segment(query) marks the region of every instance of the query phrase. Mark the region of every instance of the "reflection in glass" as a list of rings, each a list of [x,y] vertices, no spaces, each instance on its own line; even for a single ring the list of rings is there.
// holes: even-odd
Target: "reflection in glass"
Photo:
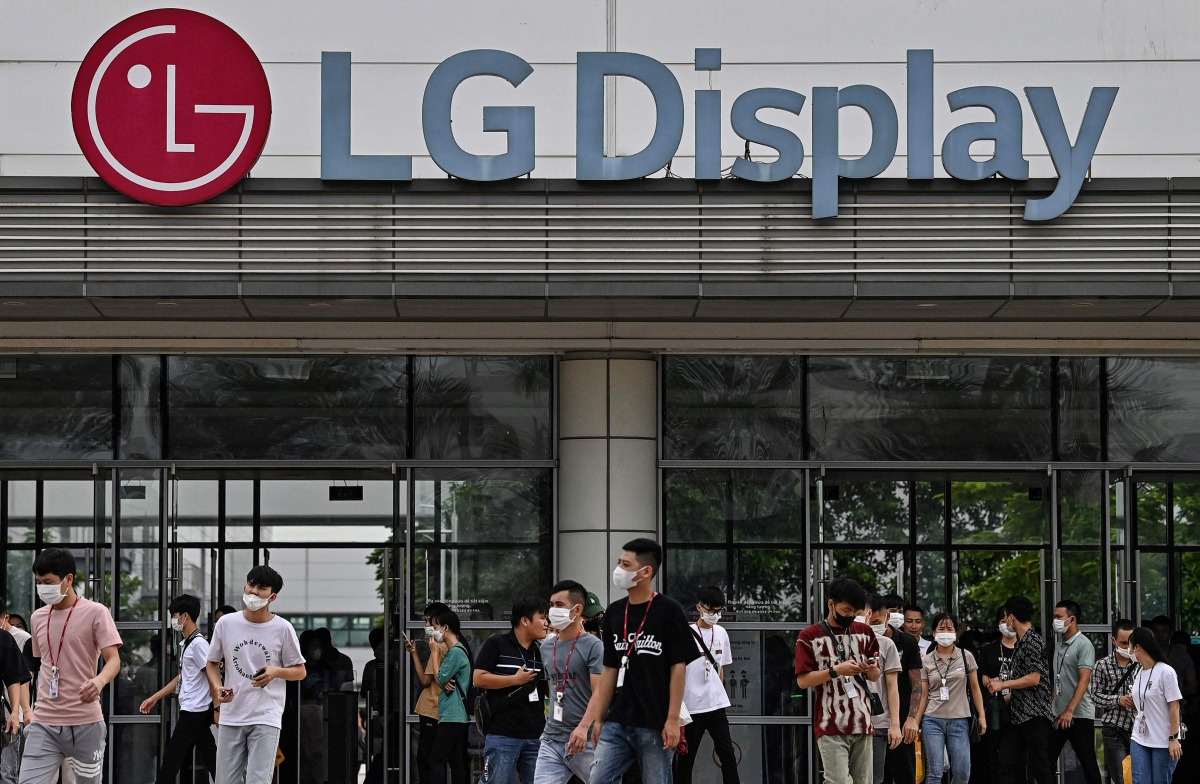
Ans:
[[[1138,545],[1167,545],[1167,504],[1168,482],[1138,482],[1136,486],[1137,514],[1136,521]]]
[[[955,481],[951,483],[951,523],[953,540],[957,544],[1040,544],[1045,540],[1049,522],[1048,492],[1044,489],[1042,480],[1031,478],[1024,481]]]
[[[804,481],[803,472],[787,470],[669,470],[664,472],[664,509],[667,538],[672,542],[742,543],[797,542],[801,540],[803,529]]]
[[[1200,545],[1200,484],[1176,482],[1173,486],[1173,504],[1174,508],[1173,545]]]
[[[1098,461],[1103,459],[1101,419],[1102,395],[1100,373],[1100,359],[1095,357],[1064,357],[1056,360],[1058,384],[1058,459],[1069,461]]]
[[[1200,552],[1194,551],[1186,551],[1177,554],[1179,566],[1178,570],[1181,586],[1180,594],[1181,598],[1181,614],[1178,616],[1184,620],[1178,626],[1195,638],[1200,627]]]
[[[8,527],[8,542],[34,544],[36,518],[36,510],[38,486],[34,480],[9,480],[4,482],[5,504],[4,510]]]
[[[1098,544],[1101,540],[1103,497],[1104,488],[1102,474],[1098,471],[1059,471],[1058,476],[1060,534],[1061,544]]]
[[[449,470],[420,472],[415,483],[415,541],[451,544],[542,542],[550,536],[551,510],[550,472],[546,469],[493,469],[489,470]]]
[[[764,460],[802,459],[803,443],[803,359],[794,357],[716,356],[668,356],[663,359],[663,454],[667,459]]]
[[[162,687],[168,678],[164,680],[163,641],[160,631],[154,630],[141,630],[121,629],[122,646],[119,650],[121,669],[119,676],[113,681],[114,697],[113,707],[115,715],[139,716],[139,707],[142,701]],[[167,643],[174,644],[174,640],[168,638]]]
[[[263,543],[280,542],[367,542],[374,543],[386,541],[391,533],[393,518],[393,482],[389,479],[346,480],[322,481],[318,476],[304,479],[264,479],[260,481],[260,538]],[[362,500],[330,501],[330,487],[352,486],[362,489]]]
[[[1068,599],[1076,601],[1080,606],[1084,616],[1080,623],[1104,623],[1106,619],[1104,597],[1105,589],[1104,556],[1097,543],[1096,549],[1086,550],[1064,550],[1059,553],[1061,580],[1059,596],[1052,597],[1053,601]]]
[[[688,608],[695,604],[695,590],[701,586],[714,585],[725,587],[728,620],[747,621],[796,621],[806,617],[805,606],[806,600],[803,550],[798,549],[764,548],[689,548],[680,546],[667,548],[665,554],[665,592]]]
[[[4,371],[0,378],[0,460],[45,459],[109,459],[113,458],[113,358],[108,356],[88,356],[24,355],[4,358]]]
[[[1050,458],[1051,375],[1049,359],[996,357],[972,358],[812,357],[809,361],[809,434],[812,458],[832,460],[1041,460]]]
[[[41,604],[35,598],[35,591],[33,587],[32,566],[35,554],[32,549],[25,550],[8,547],[4,552],[6,575],[5,595],[9,611],[25,618],[27,628],[30,623],[30,615]]]
[[[508,621],[514,599],[526,596],[543,596],[551,582],[549,543],[513,549],[474,548],[414,548],[412,603],[417,613],[431,601],[443,601],[457,612],[462,620]]]
[[[40,483],[43,502],[44,543],[48,545],[91,544],[94,538],[95,521],[94,517],[98,492],[102,513],[105,519],[112,519],[112,495],[109,491],[108,482],[97,482],[89,477],[77,479],[48,479]]]
[[[170,457],[178,459],[404,459],[406,439],[407,358],[394,356],[260,357],[171,356],[168,361]]]
[[[927,620],[934,614],[952,609],[947,592],[947,577],[948,557],[945,551],[938,551],[920,551],[915,554],[916,570],[916,588],[913,596],[907,596],[903,591],[897,592],[911,603],[925,608]]]
[[[154,782],[159,763],[159,724],[121,724],[117,723],[111,726],[112,742],[109,748],[113,761],[113,780],[122,784],[150,784]]]
[[[958,600],[958,614],[960,618],[974,624],[977,628],[989,630],[994,627],[995,613],[1009,597],[1020,594],[1031,598],[1035,608],[1034,625],[1039,625],[1040,586],[1041,582],[1040,553],[1035,551],[960,551],[954,554],[952,573]]]
[[[1139,552],[1138,557],[1139,563],[1138,586],[1140,593],[1140,619],[1133,619],[1139,623],[1147,622],[1152,618],[1159,615],[1171,615],[1171,607],[1167,569],[1167,554],[1160,552]]]
[[[123,459],[161,459],[163,455],[161,391],[162,359],[156,356],[120,356],[118,362],[118,377],[120,401],[120,426],[119,457]]]
[[[833,474],[824,481],[816,484],[814,496],[817,512],[813,519],[813,542],[906,543],[909,539],[911,483],[907,480],[842,482]]]
[[[415,458],[444,460],[463,459],[547,459],[551,457],[551,358],[543,356],[487,357],[472,356],[462,357],[443,356],[413,358]]]
[[[905,571],[903,551],[892,549],[831,549],[813,552],[814,566],[817,571],[816,581],[822,586],[814,586],[816,605],[813,617],[820,618],[826,616],[825,599],[823,584],[838,577],[847,577],[855,580],[870,592],[904,594],[903,578]]]
[[[1200,462],[1200,398],[1196,395],[1200,386],[1200,360],[1193,358],[1145,358],[1122,357],[1107,359],[1108,401],[1108,459],[1116,461],[1143,462]]]

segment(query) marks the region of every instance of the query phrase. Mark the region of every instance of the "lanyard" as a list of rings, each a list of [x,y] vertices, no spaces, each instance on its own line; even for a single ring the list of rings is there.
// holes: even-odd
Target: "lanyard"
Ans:
[[[558,685],[557,690],[560,695],[566,694],[567,682],[570,662],[580,636],[585,633],[581,630],[574,639],[565,662],[562,678]],[[558,638],[556,637],[553,644],[552,653],[552,669],[556,680],[558,679],[557,664],[557,646]]]
[[[630,603],[627,600],[624,616],[623,633],[623,637],[628,643],[626,652],[623,663],[627,663],[631,654],[636,654],[636,644],[640,637],[645,624],[649,616],[652,604],[656,595],[656,592],[652,594],[646,608],[645,613],[636,631],[632,642],[628,637],[628,621],[629,607]]]
[[[940,657],[936,651],[933,654],[935,669],[941,679],[941,687],[948,687],[949,676],[953,666],[953,653],[946,662],[947,666],[944,674],[942,671],[939,663]]]
[[[1146,698],[1149,690],[1152,686],[1152,675],[1158,663],[1155,663],[1148,674],[1144,686],[1141,691],[1141,703],[1139,706],[1135,706],[1139,714],[1143,714],[1145,710]]]
[[[1079,635],[1078,631],[1076,635],[1071,638],[1069,642],[1064,641],[1056,658],[1056,675],[1058,675],[1061,670],[1062,666],[1065,662],[1069,649],[1075,642]]]
[[[52,646],[50,631],[51,622],[54,609],[51,605],[47,619],[47,655],[53,668],[57,669],[57,662],[60,658],[62,649],[68,626],[74,610],[82,600],[82,597],[77,597],[75,602],[68,613],[60,638],[57,650],[52,657],[50,657]]]

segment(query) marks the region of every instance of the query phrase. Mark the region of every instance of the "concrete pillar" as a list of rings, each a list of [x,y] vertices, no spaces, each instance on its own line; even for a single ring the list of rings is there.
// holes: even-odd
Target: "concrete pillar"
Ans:
[[[559,364],[558,579],[576,579],[606,602],[617,597],[611,585],[611,573],[622,544],[636,537],[657,537],[658,519],[657,440],[657,365],[652,356],[625,356],[567,355]]]

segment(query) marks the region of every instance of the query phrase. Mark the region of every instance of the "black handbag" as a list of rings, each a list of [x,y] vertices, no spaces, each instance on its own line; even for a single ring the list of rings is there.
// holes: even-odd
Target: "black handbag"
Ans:
[[[969,735],[971,743],[979,743],[981,740],[981,734],[979,724],[979,718],[972,699],[970,684],[971,673],[967,669],[965,661],[965,653],[960,647],[960,656],[963,663],[964,671],[964,688],[966,689],[968,706],[970,711],[969,724]]]

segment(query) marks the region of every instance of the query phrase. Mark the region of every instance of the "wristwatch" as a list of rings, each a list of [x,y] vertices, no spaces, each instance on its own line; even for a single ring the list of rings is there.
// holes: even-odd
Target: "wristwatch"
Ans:
[[[1178,734],[1173,734],[1168,736],[1168,741],[1179,741],[1180,739]]]
[[[838,673],[834,667],[830,667],[827,671],[829,674],[831,682],[835,681],[838,677]]]

